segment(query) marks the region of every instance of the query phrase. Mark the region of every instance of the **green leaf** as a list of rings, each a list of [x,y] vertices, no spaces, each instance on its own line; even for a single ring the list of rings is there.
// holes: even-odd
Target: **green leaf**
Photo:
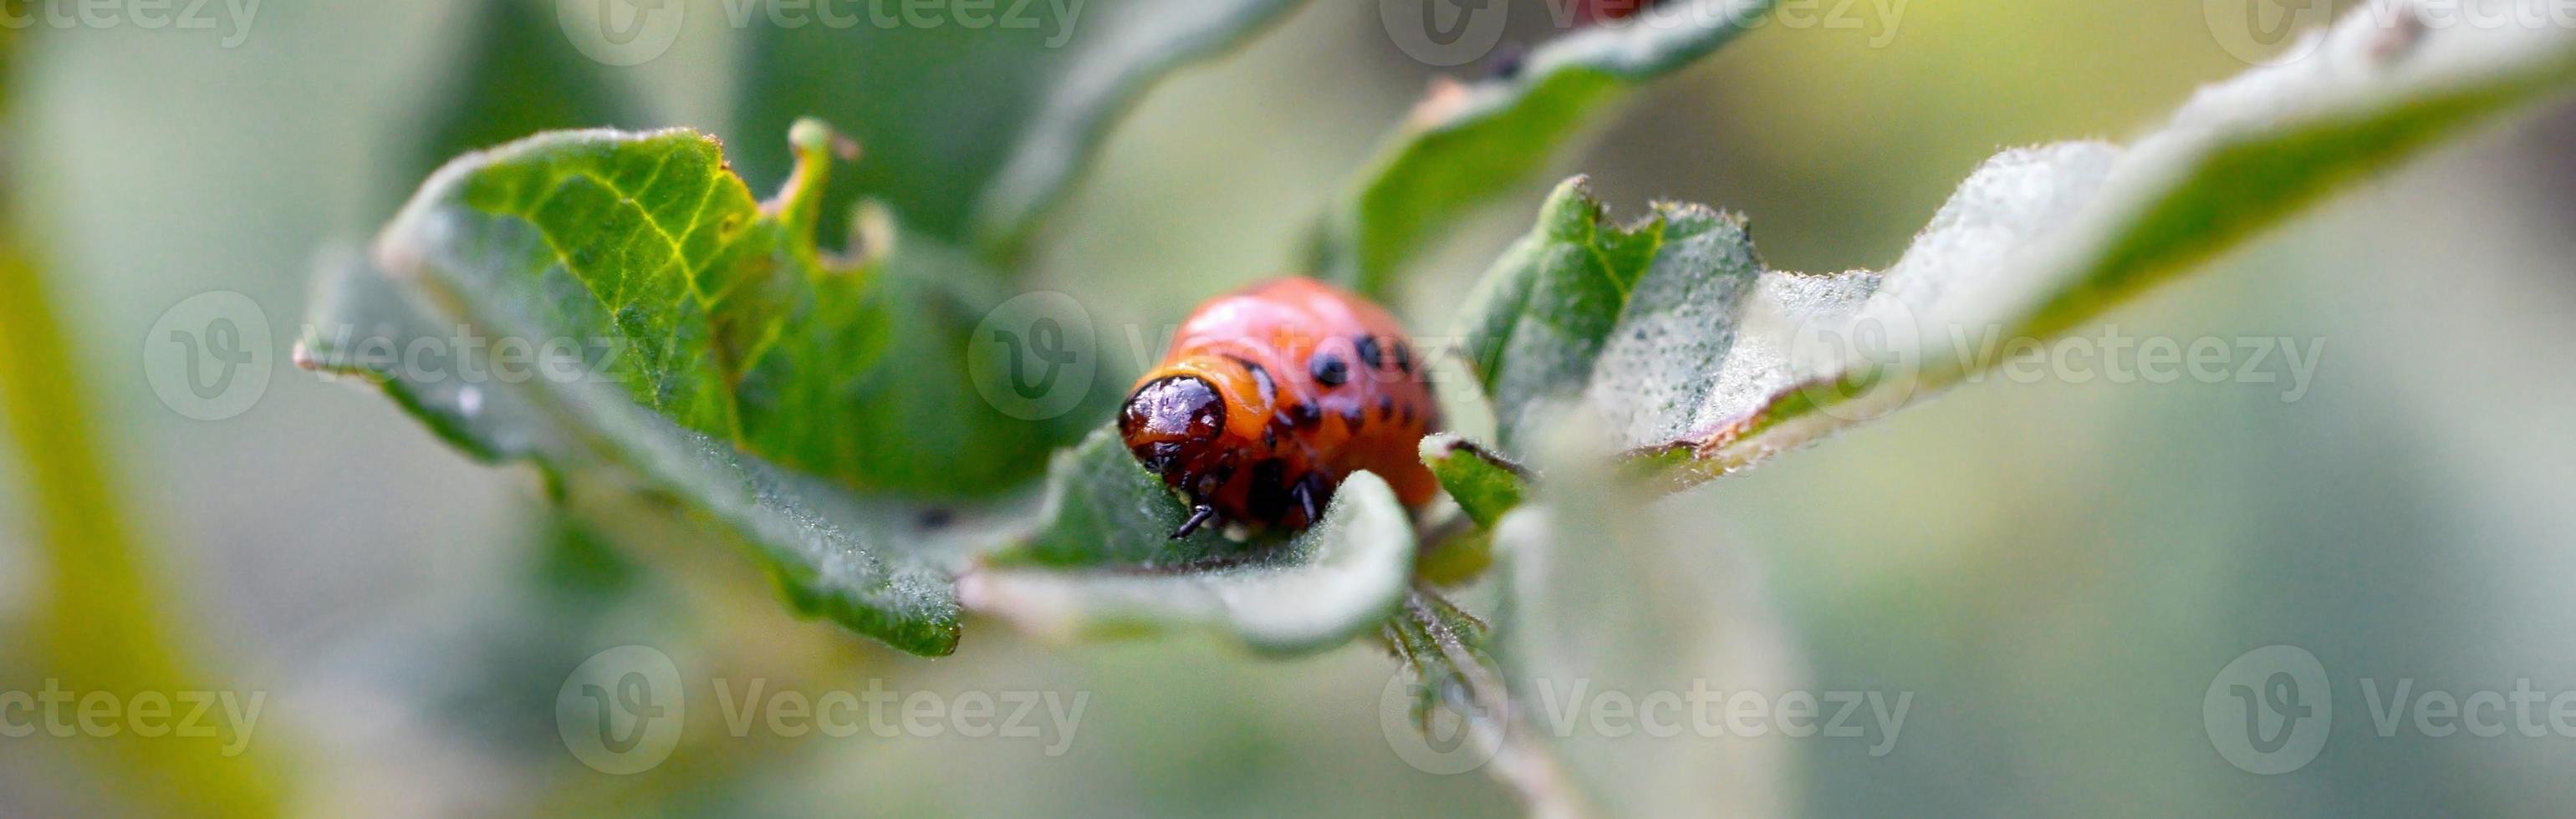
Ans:
[[[297,358],[306,368],[363,377],[377,383],[443,437],[488,460],[528,460],[551,472],[583,480],[631,482],[680,502],[758,551],[801,611],[824,616],[910,652],[934,656],[952,652],[959,636],[957,611],[949,580],[954,566],[988,539],[988,526],[916,505],[865,498],[834,482],[777,466],[739,451],[730,443],[682,427],[634,402],[618,385],[594,378],[461,381],[449,372],[413,372],[372,352],[449,339],[459,325],[423,310],[399,288],[458,260],[439,257],[391,279],[365,263],[326,268]],[[524,333],[532,310],[496,305],[466,329],[493,337]],[[489,355],[456,363],[456,372],[495,372]]]
[[[1466,84],[1437,82],[1326,217],[1317,236],[1313,268],[1332,280],[1384,297],[1404,265],[1476,206],[1518,189],[1543,170],[1552,156],[1598,119],[1594,114],[1645,83],[1694,62],[1748,29],[1771,8],[1768,0],[1684,0],[1641,12],[1640,19],[1565,35],[1530,52],[1515,72]]]
[[[1434,708],[1445,708],[1466,720],[1490,720],[1505,713],[1509,695],[1490,652],[1491,627],[1436,593],[1418,588],[1407,593],[1398,611],[1383,622],[1381,636],[1392,654],[1416,682],[1411,716],[1417,728],[1429,731]]]
[[[844,27],[813,21],[786,29],[771,19],[769,2],[752,3],[738,24],[754,28],[735,131],[755,137],[737,161],[754,176],[785,172],[792,158],[757,139],[812,115],[848,129],[873,158],[848,184],[828,194],[823,212],[837,215],[861,197],[883,201],[914,228],[950,243],[973,247],[989,258],[1008,257],[1080,171],[1114,124],[1162,75],[1235,46],[1299,6],[1302,0],[1095,0],[1085,3],[977,4],[963,0],[902,3],[902,12],[941,22],[930,28],[870,17]],[[960,23],[969,18],[994,21],[974,29]]]
[[[744,369],[737,387],[745,446],[790,466],[849,477],[861,488],[940,498],[976,498],[1024,485],[1045,467],[1040,454],[1074,441],[1119,397],[1105,380],[1066,388],[1085,390],[1076,405],[1041,421],[1008,416],[975,387],[974,372],[1013,372],[1001,345],[969,342],[980,321],[1004,302],[1007,293],[993,274],[963,253],[899,228],[881,230],[869,249],[875,258],[861,269],[818,270],[781,302],[778,330]]]
[[[324,250],[316,264],[316,280],[308,302],[306,327],[295,348],[296,365],[328,379],[355,377],[377,386],[440,438],[485,464],[538,459],[552,454],[546,448],[573,438],[536,404],[525,383],[457,378],[404,378],[401,352],[414,343],[449,341],[473,332],[472,327],[433,317],[355,248],[337,247]],[[489,358],[480,356],[457,364],[460,370],[470,365],[489,373]]]
[[[378,382],[440,434],[483,459],[533,459],[555,474],[630,473],[647,488],[680,499],[760,550],[800,605],[912,652],[947,653],[958,637],[951,567],[991,538],[919,505],[863,495],[857,489],[952,496],[1005,490],[1054,427],[1005,418],[976,398],[959,353],[975,296],[931,289],[934,279],[970,283],[977,271],[919,260],[954,256],[896,238],[882,256],[856,262],[823,258],[808,241],[830,140],[816,127],[799,132],[807,159],[788,195],[764,208],[726,168],[712,141],[689,132],[552,134],[458,161],[433,178],[377,243],[377,267],[342,262],[327,273],[299,360],[312,369],[358,374]],[[398,355],[422,340],[461,357],[426,370]],[[506,343],[539,360],[496,369]]]
[[[2084,141],[2005,151],[1971,175],[1898,263],[1886,271],[1812,275],[1766,270],[1752,252],[1740,220],[1691,205],[1659,204],[1636,224],[1615,225],[1577,179],[1557,189],[1536,227],[1489,271],[1462,323],[1480,379],[1495,403],[1506,447],[1519,447],[1562,407],[1581,403],[1648,467],[1683,485],[1702,481],[1895,409],[1997,364],[2018,340],[2044,340],[2084,322],[2158,282],[2191,269],[2347,185],[2576,80],[2576,33],[2558,29],[2382,27],[2361,14],[2332,31],[2312,56],[2206,88],[2165,127],[2127,148]]]
[[[1626,430],[1676,417],[1686,420],[1721,384],[1720,371],[1703,365],[1723,361],[1743,335],[1758,289],[1789,293],[1868,281],[1865,277],[1816,279],[1791,275],[1769,276],[1770,288],[1756,288],[1767,278],[1752,254],[1742,220],[1696,206],[1659,204],[1652,216],[1631,226],[1615,225],[1578,178],[1559,187],[1542,210],[1539,228],[1498,262],[1469,303],[1464,334],[1479,379],[1496,406],[1500,440],[1506,448],[1521,449],[1574,397],[1588,398],[1615,429]],[[1626,437],[1652,441],[1669,432],[1650,429]]]
[[[1441,433],[1425,437],[1420,446],[1422,460],[1428,465],[1447,493],[1478,526],[1490,528],[1503,516],[1522,503],[1531,477],[1526,469],[1489,449],[1451,433]]]
[[[1443,588],[1470,582],[1483,575],[1492,565],[1492,527],[1504,516],[1523,502],[1535,477],[1518,464],[1481,445],[1449,432],[1425,436],[1419,447],[1420,457],[1465,515],[1464,520],[1452,520],[1428,533],[1414,573],[1419,583]]]
[[[969,331],[1002,296],[994,277],[962,255],[878,220],[865,258],[826,258],[808,238],[821,213],[831,137],[815,126],[802,130],[803,163],[782,199],[764,206],[732,172],[713,140],[684,130],[636,134],[596,131],[549,134],[458,162],[434,177],[379,243],[397,271],[447,257],[423,283],[442,291],[442,306],[466,319],[497,304],[528,308],[536,339],[569,341],[598,354],[599,377],[628,386],[635,400],[693,431],[742,443],[748,451],[780,465],[836,477],[862,490],[950,500],[986,496],[1011,488],[1043,468],[1027,455],[1079,435],[1082,412],[1039,423],[1008,417],[974,388]]]
[[[1556,749],[1544,744],[1525,717],[1530,709],[1546,706],[1523,695],[1516,701],[1511,681],[1495,653],[1499,641],[1492,627],[1429,590],[1417,589],[1385,624],[1381,636],[1413,683],[1408,689],[1388,688],[1380,700],[1381,718],[1389,717],[1398,694],[1410,694],[1410,716],[1421,737],[1401,737],[1390,724],[1386,738],[1405,761],[1427,771],[1446,773],[1480,768],[1515,792],[1531,816],[1564,817],[1588,815],[1585,799],[1571,782]]]
[[[1491,627],[1431,590],[1417,588],[1406,595],[1398,611],[1382,624],[1380,637],[1411,682],[1404,705],[1419,739],[1397,735],[1390,725],[1388,739],[1406,759],[1420,767],[1427,761],[1443,761],[1451,755],[1463,755],[1461,762],[1492,764],[1492,757],[1503,753],[1510,736],[1511,696],[1502,670],[1491,652]],[[1535,806],[1545,797],[1530,788],[1537,783],[1514,778],[1506,764],[1493,769],[1504,783],[1522,787],[1522,796]],[[1395,691],[1391,689],[1380,699],[1381,719],[1388,717]],[[1529,749],[1514,746],[1512,753],[1526,755]],[[1572,815],[1569,811],[1553,814],[1532,810],[1536,815]],[[1411,754],[1430,754],[1433,760],[1417,759]],[[1418,747],[1401,747],[1405,742],[1422,742]]]
[[[994,555],[958,583],[968,608],[1006,619],[1035,634],[1056,639],[1123,635],[1187,627],[1215,632],[1264,653],[1289,654],[1333,648],[1377,626],[1405,593],[1416,545],[1408,514],[1382,479],[1362,471],[1344,481],[1322,523],[1292,537],[1267,536],[1240,544],[1209,530],[1175,541],[1167,537],[1184,521],[1185,509],[1164,484],[1135,461],[1112,430],[1102,430],[1071,452],[1058,454],[1037,527],[1017,548]]]

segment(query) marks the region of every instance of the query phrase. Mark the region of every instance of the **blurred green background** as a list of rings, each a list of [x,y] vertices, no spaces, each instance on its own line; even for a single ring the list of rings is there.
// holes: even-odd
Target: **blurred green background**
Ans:
[[[268,3],[238,49],[202,33],[124,29],[37,32],[14,66],[6,196],[52,261],[45,273],[96,395],[94,423],[169,595],[159,600],[229,686],[270,693],[255,743],[284,756],[297,811],[440,815],[547,811],[1394,815],[1515,812],[1509,793],[1479,774],[1432,775],[1390,751],[1378,702],[1395,666],[1364,643],[1303,661],[1263,661],[1190,638],[1053,649],[977,622],[954,658],[919,660],[786,612],[747,560],[690,553],[684,531],[639,554],[550,528],[533,473],[475,466],[375,393],[281,368],[260,404],[236,419],[200,423],[162,408],[136,355],[163,310],[211,289],[247,293],[290,340],[316,247],[369,234],[418,177],[417,143],[474,3]],[[2299,401],[2268,384],[1987,382],[1658,506],[1677,532],[1753,555],[1802,655],[1807,689],[1914,691],[1900,743],[1883,758],[1856,742],[1792,742],[1788,803],[1815,815],[2566,814],[2576,809],[2576,738],[2374,736],[2358,680],[2449,690],[2576,690],[2576,385],[2560,356],[2576,346],[2576,109],[2560,106],[2381,180],[2110,318],[2130,335],[2323,338],[2325,360]],[[1744,211],[1769,263],[1798,270],[1885,266],[1976,162],[2007,145],[2138,133],[2200,85],[2246,69],[2212,38],[2202,2],[2051,0],[1985,4],[1924,0],[1858,29],[1771,24],[1637,97],[1599,139],[1564,162],[1625,212],[1664,197]],[[1211,293],[1286,270],[1314,214],[1439,71],[1407,59],[1386,37],[1375,3],[1315,3],[1236,54],[1179,73],[1137,110],[1035,245],[1033,285],[1080,292],[1103,327],[1159,327]],[[632,778],[593,772],[563,750],[552,707],[565,674],[597,650],[636,641],[664,648],[689,680],[762,678],[781,688],[1091,692],[1078,736],[1058,758],[1039,743],[943,738],[730,737],[710,700],[692,691],[691,735],[671,763]],[[2244,651],[2281,642],[2313,651],[2334,681],[2335,735],[2314,765],[2272,778],[2238,771],[2214,751],[2199,714],[2212,675]],[[0,739],[0,815],[109,811],[155,783],[122,779],[69,739]],[[646,66],[605,70],[653,105],[655,125],[721,123],[738,32],[710,23]],[[1433,254],[1401,310],[1425,332],[1530,216],[1535,185]],[[0,470],[0,633],[26,626],[43,600],[22,473]],[[23,689],[48,676],[39,659],[0,654],[0,683]]]

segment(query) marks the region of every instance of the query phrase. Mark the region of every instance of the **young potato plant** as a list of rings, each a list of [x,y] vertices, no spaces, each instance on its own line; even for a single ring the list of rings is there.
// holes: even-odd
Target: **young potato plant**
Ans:
[[[2129,143],[2075,142],[2005,150],[1972,172],[1897,263],[1882,271],[1803,273],[1767,268],[1742,217],[1698,204],[1655,203],[1621,220],[1575,177],[1537,203],[1534,228],[1491,265],[1465,308],[1428,328],[1454,330],[1498,427],[1491,441],[1435,435],[1421,449],[1453,499],[1417,524],[1377,477],[1352,477],[1315,528],[1238,542],[1214,530],[1168,539],[1189,511],[1106,426],[1114,383],[1049,421],[1027,421],[979,394],[973,373],[1006,365],[974,328],[1009,299],[1036,228],[1127,109],[1164,73],[1250,38],[1297,0],[1137,0],[1107,4],[1060,49],[1018,32],[762,31],[751,49],[728,145],[698,131],[553,130],[454,158],[430,176],[363,254],[341,254],[320,270],[308,326],[359,328],[299,345],[305,367],[368,377],[442,438],[482,461],[533,463],[556,486],[604,486],[675,501],[710,541],[740,543],[779,580],[790,606],[921,656],[958,651],[967,612],[1058,639],[1198,629],[1266,654],[1316,653],[1370,637],[1422,676],[1423,709],[1447,708],[1508,763],[1494,766],[1542,811],[1649,811],[1681,797],[1611,786],[1617,771],[1672,764],[1523,730],[1508,701],[1529,680],[1582,676],[1613,684],[1690,676],[1786,651],[1754,639],[1717,652],[1670,649],[1713,615],[1676,566],[1702,559],[1642,531],[1620,509],[1725,476],[1924,398],[1999,363],[2000,353],[1960,354],[1953,332],[2044,340],[2080,327],[2142,290],[2192,269],[2336,192],[2576,81],[2576,38],[2562,31],[2389,25],[2359,16],[2328,32],[2314,54],[2202,89],[2160,127]],[[1765,11],[1757,3],[1676,0],[1643,13],[1701,23],[1596,27],[1562,34],[1491,77],[1436,85],[1322,215],[1300,268],[1383,299],[1471,207],[1539,192],[1542,171],[1625,93],[1721,47]],[[464,324],[490,337],[612,339],[607,352],[568,362],[589,377],[486,384],[416,383],[362,353]],[[449,90],[472,120],[429,130],[448,154],[541,127],[630,123],[633,115],[608,87],[568,87],[552,110],[479,110],[480,90],[527,69],[493,62]],[[1506,601],[1490,626],[1441,594],[1491,575]],[[494,3],[487,38],[532,24]]]

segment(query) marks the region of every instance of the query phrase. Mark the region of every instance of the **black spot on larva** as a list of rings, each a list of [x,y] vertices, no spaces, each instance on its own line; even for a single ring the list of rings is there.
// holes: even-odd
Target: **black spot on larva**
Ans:
[[[1365,422],[1365,415],[1361,408],[1355,405],[1343,408],[1340,413],[1348,429],[1356,431],[1363,427]]]
[[[1329,352],[1317,353],[1310,363],[1310,374],[1321,385],[1328,388],[1340,386],[1348,381],[1348,366],[1339,355]]]
[[[1385,364],[1385,352],[1378,338],[1372,335],[1359,336],[1355,343],[1355,349],[1360,359],[1369,369],[1382,369]]]
[[[1408,427],[1414,424],[1416,420],[1416,411],[1413,405],[1409,402],[1401,406],[1401,410],[1400,415],[1402,423]]]
[[[1283,459],[1271,458],[1254,464],[1251,471],[1245,501],[1246,511],[1256,522],[1273,523],[1281,521],[1292,500],[1289,494],[1288,465]]]
[[[1389,418],[1394,418],[1396,414],[1396,402],[1391,394],[1380,394],[1378,402],[1378,411],[1380,415]]]
[[[1396,364],[1398,370],[1409,375],[1414,372],[1414,364],[1411,350],[1408,344],[1401,340],[1397,340],[1392,347]]]
[[[1320,424],[1323,416],[1322,410],[1313,403],[1309,402],[1295,405],[1290,410],[1291,419],[1293,424],[1300,429],[1311,429]]]

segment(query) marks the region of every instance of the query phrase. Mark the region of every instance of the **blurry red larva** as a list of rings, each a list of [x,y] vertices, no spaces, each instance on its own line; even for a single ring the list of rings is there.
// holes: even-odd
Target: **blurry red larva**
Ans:
[[[1346,475],[1363,468],[1387,480],[1403,503],[1418,508],[1437,492],[1436,481],[1417,456],[1419,440],[1439,425],[1438,410],[1416,352],[1391,314],[1355,295],[1307,278],[1282,278],[1214,299],[1198,307],[1182,325],[1161,365],[1142,377],[1119,413],[1122,438],[1141,463],[1191,500],[1194,514],[1173,536],[1182,537],[1213,520],[1293,530],[1313,525]]]
[[[1619,19],[1631,16],[1654,4],[1654,0],[1569,0],[1576,4],[1576,19],[1582,22],[1596,22],[1604,20]]]

